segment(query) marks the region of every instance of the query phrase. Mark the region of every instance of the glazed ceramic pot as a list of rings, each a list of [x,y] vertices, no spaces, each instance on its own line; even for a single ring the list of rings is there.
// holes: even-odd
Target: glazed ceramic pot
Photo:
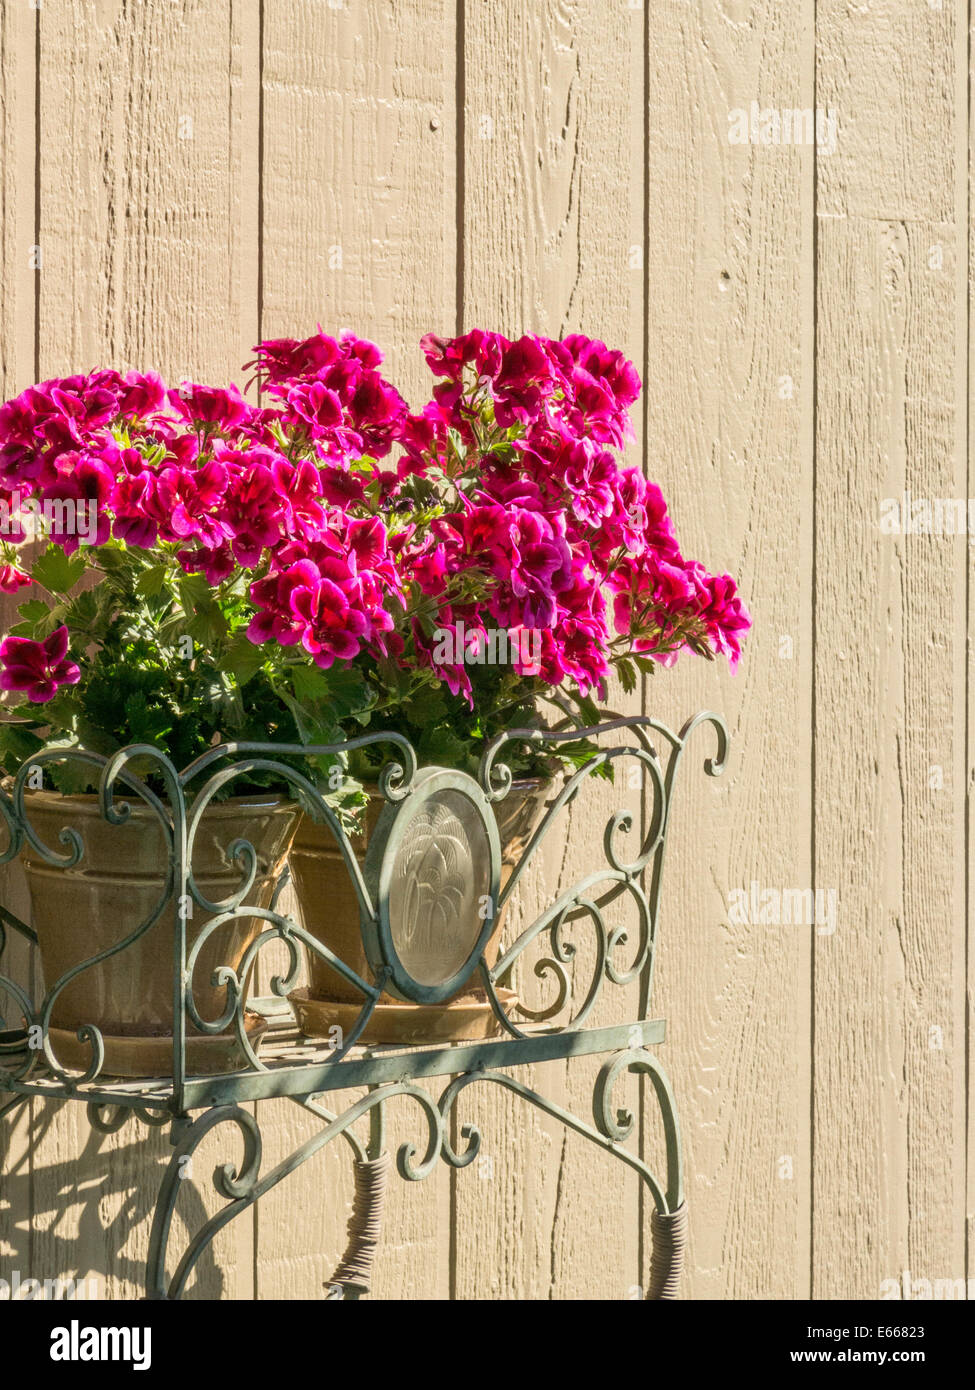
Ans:
[[[341,852],[329,828],[303,817],[290,854],[290,868],[305,928],[365,979],[373,979],[361,936],[359,904]],[[415,1005],[383,994],[361,1039],[367,1042],[412,1042],[464,1040],[495,1035],[498,1030],[493,1011],[475,976],[444,1005]],[[363,995],[319,957],[308,951],[309,987],[290,996],[303,1031],[313,1034],[325,1033],[335,1024],[345,1031],[353,1027],[363,1004]],[[508,796],[494,806],[502,852],[501,887],[505,885],[542,816],[553,787],[551,780],[528,779],[514,782]],[[361,863],[385,802],[378,792],[370,794],[363,835],[352,840],[352,849]],[[505,916],[502,910],[483,951],[488,965],[496,963]],[[514,996],[507,990],[505,997],[511,1003]]]
[[[164,891],[168,854],[164,832],[155,814],[135,794],[125,798],[132,808],[127,822],[116,827],[103,818],[95,795],[68,796],[40,790],[25,797],[25,810],[36,835],[52,852],[65,853],[58,835],[67,826],[79,833],[85,849],[78,864],[68,869],[47,864],[28,843],[22,851],[46,988],[83,961],[119,942],[157,909]],[[90,1046],[75,1037],[79,1026],[96,1024],[105,1039],[105,1073],[117,1075],[165,1075],[172,1067],[175,895],[169,895],[152,926],[129,947],[80,973],[58,996],[51,1015],[52,1047],[65,1066],[87,1068],[93,1055]],[[268,908],[301,814],[296,804],[269,795],[235,798],[209,806],[195,835],[193,873],[201,893],[213,903],[229,897],[241,882],[241,869],[225,859],[224,850],[239,838],[251,842],[257,855],[256,877],[248,901]],[[223,965],[238,971],[244,955],[263,926],[260,918],[239,918],[216,930],[204,945],[193,974],[194,1000],[203,1021],[219,1018],[226,1005],[226,990],[212,985],[213,972]],[[187,1020],[187,1071],[193,1073],[221,1071],[244,1064],[234,1034],[203,1035]],[[195,904],[186,922],[187,954],[211,917]],[[258,1038],[266,1025],[254,1014],[247,1019],[248,1036]]]

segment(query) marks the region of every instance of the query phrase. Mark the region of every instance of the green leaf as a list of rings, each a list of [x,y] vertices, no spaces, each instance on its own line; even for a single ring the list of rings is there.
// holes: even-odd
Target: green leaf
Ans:
[[[640,671],[645,673],[653,675],[657,672],[659,663],[648,657],[641,654],[633,654],[632,659]]]
[[[33,579],[51,592],[57,594],[67,594],[81,578],[88,566],[83,550],[76,551],[74,555],[68,556],[60,546],[52,543],[44,554],[34,561],[31,567],[31,574]]]
[[[14,772],[44,746],[44,740],[24,725],[12,723],[0,723],[0,765],[8,772]]]
[[[570,743],[559,744],[553,756],[566,762],[576,769],[583,767],[601,751],[595,742],[588,740],[578,740]],[[593,776],[613,782],[615,778],[615,765],[613,760],[608,760],[594,770]]]
[[[18,609],[23,621],[11,627],[8,631],[13,635],[38,640],[42,640],[64,621],[66,613],[65,604],[55,604],[49,607],[48,603],[42,600],[31,600],[20,605]]]
[[[45,775],[49,776],[55,788],[64,795],[75,795],[97,790],[98,769],[75,759],[68,759],[62,764],[48,764],[45,768]]]
[[[625,694],[630,694],[634,692],[637,686],[637,673],[632,663],[628,658],[618,662],[617,667],[622,688]]]
[[[318,710],[321,721],[333,724],[351,717],[361,720],[376,701],[375,693],[370,689],[360,671],[352,667],[335,666],[325,671],[311,664],[296,664],[288,667],[288,674],[296,700],[304,707],[307,713]]]
[[[221,663],[236,679],[241,688],[260,670],[266,658],[260,647],[252,642],[246,636],[242,635],[232,640],[225,650],[224,657]]]
[[[293,715],[300,740],[304,744],[328,744],[343,741],[345,736],[340,726],[336,725],[330,714],[318,710],[310,709],[284,691],[281,691],[281,697]]]
[[[594,726],[602,722],[600,710],[591,697],[583,695],[574,689],[568,689],[564,692],[577,705],[585,727]]]
[[[138,558],[140,553],[137,549],[127,550],[123,543],[118,542],[105,545],[98,548],[98,567],[103,571],[110,574],[116,574],[124,571],[131,572],[134,567],[140,567]]]
[[[319,668],[309,664],[296,664],[288,668],[288,677],[296,698],[303,703],[322,703],[327,700],[329,692],[328,680],[324,672]]]
[[[139,578],[136,584],[136,591],[146,597],[154,597],[160,593],[164,585],[169,569],[168,565],[162,564],[153,566],[145,570]]]
[[[103,611],[106,595],[102,595],[98,587],[94,589],[86,589],[76,596],[67,608],[65,620],[72,631],[80,629],[91,633],[99,619],[103,619],[108,615]]]
[[[46,600],[34,599],[21,604],[18,608],[18,613],[25,622],[35,624],[46,618],[50,612],[50,608]]]
[[[358,718],[376,702],[376,695],[368,686],[360,671],[353,667],[335,667],[328,674],[328,704],[338,720],[351,716]]]
[[[472,752],[468,741],[458,736],[448,723],[425,731],[418,742],[417,751],[422,763],[430,763],[450,768],[468,768],[472,758]]]
[[[177,586],[180,596],[180,600],[185,611],[190,613],[199,608],[205,608],[213,605],[214,601],[209,583],[202,574],[197,573],[183,576],[179,579]]]
[[[130,739],[134,743],[143,743],[156,744],[171,730],[173,721],[169,712],[158,705],[149,706],[146,696],[143,692],[137,692],[126,699],[124,706]]]
[[[117,739],[112,737],[85,715],[78,715],[73,722],[80,746],[91,752],[109,756],[116,751],[120,745]]]
[[[411,699],[405,706],[405,711],[412,723],[421,728],[433,727],[444,720],[448,711],[447,704],[442,687],[429,691],[424,691],[420,699]]]
[[[244,712],[240,689],[225,671],[215,671],[206,692],[207,703],[218,713],[221,727],[225,726],[231,729],[238,729],[243,722]]]
[[[197,573],[180,579],[177,585],[181,604],[186,615],[182,630],[204,647],[211,647],[228,633],[229,625],[205,577]],[[172,625],[172,619],[162,630],[167,631]]]

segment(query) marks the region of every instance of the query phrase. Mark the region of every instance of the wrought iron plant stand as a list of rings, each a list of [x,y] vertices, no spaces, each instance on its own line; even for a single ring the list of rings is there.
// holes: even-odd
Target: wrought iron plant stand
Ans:
[[[439,768],[420,768],[410,743],[395,733],[370,734],[346,743],[313,748],[253,743],[217,745],[182,773],[158,750],[136,745],[107,758],[81,751],[49,750],[29,759],[0,800],[10,840],[0,862],[10,862],[26,845],[37,859],[70,870],[85,854],[82,837],[69,827],[61,832],[62,852],[43,844],[30,821],[30,770],[69,755],[99,768],[99,813],[112,826],[126,823],[133,795],[153,810],[163,830],[169,862],[160,868],[160,907],[173,903],[172,958],[174,1017],[171,1076],[139,1080],[106,1075],[104,1039],[94,1024],[77,1030],[91,1060],[82,1073],[59,1062],[51,1034],[52,1009],[65,987],[108,956],[127,950],[158,920],[159,910],[111,947],[49,983],[39,1003],[21,985],[0,973],[0,1027],[23,1026],[24,1048],[0,1054],[0,1118],[30,1097],[82,1101],[95,1129],[112,1133],[133,1116],[150,1126],[170,1125],[173,1152],[156,1201],[145,1282],[149,1299],[178,1299],[215,1234],[326,1145],[343,1136],[355,1159],[355,1194],[348,1249],[327,1290],[330,1298],[356,1298],[367,1291],[390,1159],[384,1142],[387,1105],[408,1096],[425,1120],[425,1144],[400,1146],[395,1161],[403,1179],[421,1181],[442,1161],[458,1169],[474,1161],[481,1136],[471,1124],[460,1126],[463,1148],[452,1140],[452,1115],[463,1092],[475,1083],[504,1087],[638,1172],[654,1203],[648,1298],[676,1298],[686,1234],[680,1137],[672,1086],[652,1048],[664,1040],[665,1022],[649,1016],[665,846],[676,774],[690,734],[704,723],[717,735],[716,755],[703,763],[708,776],[719,775],[725,766],[729,735],[721,716],[702,711],[676,733],[657,720],[640,716],[560,731],[509,730],[489,746],[477,778]],[[204,812],[221,789],[258,770],[271,771],[300,792],[335,836],[358,899],[364,948],[372,972],[359,973],[279,908],[286,870],[267,909],[253,906],[256,856],[250,843],[238,839],[224,850],[241,874],[238,888],[224,902],[209,901],[194,879],[193,848]],[[490,966],[483,955],[494,916],[504,907],[555,821],[597,770],[626,756],[639,760],[649,791],[639,852],[630,861],[620,856],[620,836],[635,829],[632,812],[611,815],[603,837],[605,861],[551,901]],[[270,987],[283,998],[297,982],[303,946],[323,959],[363,996],[356,1023],[341,1040],[301,1038],[294,1028],[269,1032],[259,1052],[244,1027],[245,986],[256,958],[272,942],[284,942],[291,968]],[[413,964],[408,886],[415,847],[441,824],[447,807],[480,905],[475,913],[468,897],[454,906],[455,926],[468,937],[463,962],[448,978],[433,981]],[[513,776],[499,755],[508,743],[548,745],[582,738],[594,739],[598,750],[557,789],[502,890],[499,837],[493,806],[507,795]],[[445,1002],[467,981],[484,989],[503,1036],[488,1041],[403,1047],[358,1043],[383,992],[417,1005]],[[344,754],[372,743],[387,743],[393,751],[379,781],[385,807],[363,869],[333,809],[304,774],[277,758]],[[187,1159],[210,1131],[221,1125],[235,1126],[243,1140],[243,1161],[217,1167],[212,1180],[225,1203],[196,1232],[170,1274],[167,1259],[174,1212]],[[262,923],[237,972],[224,966],[213,980],[226,990],[226,1006],[218,1019],[202,1019],[194,999],[193,974],[204,940],[222,925],[245,916]],[[527,1085],[517,1073],[528,1064],[595,1054],[606,1056],[594,1086],[591,1119],[570,1113]],[[627,1071],[650,1078],[666,1140],[666,1176],[662,1182],[626,1143],[636,1128],[635,1114],[612,1103],[617,1084]],[[287,1096],[322,1121],[316,1133],[270,1171],[262,1172],[262,1134],[251,1101]],[[500,985],[529,946],[545,936],[550,954],[535,964],[535,977],[555,983],[558,998],[546,1009],[516,1008]],[[187,1030],[197,1036],[235,1031],[243,1068],[205,1077],[187,1073]],[[610,1026],[586,1026],[603,987],[632,985],[639,992],[638,1018]],[[591,978],[575,989],[576,948],[564,932],[573,921],[589,922],[595,943]],[[628,897],[637,921],[635,936],[605,920],[608,904]],[[32,928],[0,905],[0,972],[7,928],[37,944]],[[327,1093],[365,1088],[364,1096],[337,1114],[327,1107]],[[132,768],[149,762],[167,794],[160,798]],[[189,943],[187,903],[210,917]],[[419,1082],[448,1078],[438,1100]],[[353,1128],[362,1117],[368,1120],[367,1138]]]

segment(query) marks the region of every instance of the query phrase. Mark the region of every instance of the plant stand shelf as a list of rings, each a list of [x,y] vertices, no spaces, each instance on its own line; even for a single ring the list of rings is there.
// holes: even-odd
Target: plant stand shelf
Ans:
[[[647,770],[650,801],[638,856],[625,862],[614,847],[614,836],[632,828],[633,815],[619,811],[609,822],[604,841],[607,863],[555,900],[489,968],[478,945],[468,973],[490,997],[503,1036],[482,1042],[402,1046],[364,1045],[356,1041],[400,961],[387,898],[362,895],[363,933],[373,931],[383,962],[370,982],[337,963],[363,990],[359,1024],[341,1041],[301,1037],[281,997],[297,976],[298,945],[331,954],[276,906],[259,912],[246,901],[250,880],[221,910],[225,917],[261,916],[265,927],[252,950],[254,956],[272,939],[289,945],[294,966],[273,1000],[246,1000],[247,1009],[265,1013],[270,1025],[258,1054],[250,1047],[244,1030],[245,982],[252,962],[236,976],[228,971],[228,1011],[209,1031],[234,1029],[243,1055],[241,1069],[202,1077],[186,1073],[187,1023],[207,1030],[193,1007],[185,912],[173,920],[175,1030],[171,1077],[130,1080],[103,1075],[97,1028],[85,1030],[94,1056],[86,1073],[71,1074],[58,1062],[49,1034],[50,1013],[62,987],[93,962],[83,962],[35,1003],[17,983],[0,973],[0,1010],[11,1024],[9,1000],[25,1026],[23,1047],[10,1032],[0,1051],[0,1119],[28,1099],[82,1102],[94,1129],[110,1134],[131,1120],[169,1128],[173,1152],[156,1199],[145,1284],[148,1299],[181,1298],[197,1262],[217,1233],[325,1146],[341,1138],[351,1147],[357,1186],[348,1249],[327,1291],[330,1298],[358,1298],[366,1291],[377,1247],[387,1172],[386,1115],[390,1103],[405,1099],[421,1120],[420,1143],[403,1143],[395,1156],[399,1175],[410,1182],[427,1178],[439,1162],[461,1169],[477,1158],[481,1135],[471,1124],[459,1126],[463,1147],[454,1148],[452,1122],[462,1094],[471,1086],[502,1086],[637,1173],[653,1201],[651,1262],[645,1286],[648,1299],[676,1298],[686,1237],[680,1137],[673,1088],[652,1049],[665,1040],[665,1021],[648,1017],[664,851],[674,777],[688,736],[703,721],[718,731],[717,757],[704,763],[710,776],[724,769],[728,734],[719,716],[707,712],[689,721],[678,734],[643,716],[570,731],[574,741],[626,729],[637,741],[603,749],[569,779],[528,844],[503,893],[493,890],[492,909],[501,907],[554,820],[598,765],[614,758],[634,754]],[[216,1168],[212,1182],[225,1203],[195,1234],[170,1273],[172,1219],[189,1160],[207,1134],[222,1125],[236,1130],[244,1142],[244,1160]],[[557,1004],[531,1022],[508,1017],[496,987],[529,945],[545,934],[551,951],[535,974],[554,973],[560,983]],[[574,1115],[525,1083],[518,1072],[530,1064],[584,1057],[604,1057],[594,1085],[590,1116]],[[262,1173],[262,1136],[252,1102],[286,1096],[321,1121],[321,1128],[274,1168]],[[183,789],[204,770],[198,764],[182,773],[165,764],[173,838],[170,867],[184,893],[194,897],[191,829],[213,777],[187,808]],[[639,1130],[633,1110],[613,1104],[626,1073],[650,1080],[639,1088],[643,1104],[652,1092],[665,1137],[666,1171],[661,1181],[626,1143]],[[567,924],[583,919],[595,928],[597,970],[574,1013],[570,975],[576,951],[562,936]],[[639,989],[639,1016],[627,1023],[593,1027],[589,1021],[602,986],[633,984]],[[23,791],[26,767],[12,794],[0,803],[10,834],[8,861],[31,835]],[[128,751],[100,763],[105,818],[123,814],[112,797],[117,780],[138,794],[141,783],[126,767]],[[276,754],[340,754],[351,744],[304,751],[264,745],[230,745],[219,752],[244,770]],[[385,785],[391,800],[406,800],[418,772],[412,751],[389,770]],[[636,945],[603,917],[608,903],[623,896],[637,905]],[[479,778],[488,800],[504,798],[507,780],[491,749]],[[0,972],[7,930],[36,942],[32,928],[0,907]],[[337,1113],[327,1107],[330,1092],[364,1088],[366,1094]],[[497,741],[555,739],[569,735],[515,729]],[[669,756],[663,765],[649,737],[663,736]],[[333,815],[329,822],[341,844],[345,834]],[[401,849],[394,835],[383,854],[395,855]],[[440,1090],[420,1084],[444,1077]],[[131,944],[137,932],[119,942],[119,952]],[[428,1002],[418,985],[415,1002]],[[50,863],[66,864],[51,851]]]

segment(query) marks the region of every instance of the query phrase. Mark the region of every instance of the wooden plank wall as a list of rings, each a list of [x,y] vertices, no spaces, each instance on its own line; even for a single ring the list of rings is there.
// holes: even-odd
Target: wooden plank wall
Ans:
[[[387,347],[391,372],[410,398],[425,385],[419,336],[483,324],[509,333],[586,331],[627,349],[646,382],[634,458],[665,488],[685,551],[738,576],[757,623],[739,676],[690,661],[645,683],[644,706],[674,724],[704,704],[723,711],[734,734],[733,760],[721,783],[701,776],[706,737],[686,765],[673,827],[655,1008],[671,1021],[663,1056],[675,1083],[685,1127],[692,1244],[684,1294],[701,1298],[878,1297],[885,1279],[964,1279],[974,1162],[966,1003],[973,844],[966,815],[973,784],[972,550],[961,537],[883,535],[878,522],[885,497],[971,497],[970,201],[975,132],[969,119],[967,6],[958,2],[795,0],[64,0],[0,0],[0,387],[5,398],[40,376],[106,364],[235,380],[257,337],[353,327]],[[633,1182],[513,1098],[470,1093],[460,1120],[478,1123],[490,1163],[395,1188],[375,1292],[385,1297],[634,1297],[646,1275],[648,1213]],[[0,1126],[0,1273],[94,1276],[104,1296],[136,1292],[166,1140],[135,1128],[93,1137],[77,1114],[37,1106]],[[344,1152],[328,1150],[223,1235],[196,1288],[199,1297],[317,1297],[342,1245],[351,1187]],[[730,112],[819,107],[836,118],[835,148],[730,142]],[[512,910],[523,916],[579,872],[611,801],[581,811]],[[728,895],[750,888],[820,890],[819,925],[740,919]],[[261,1106],[268,1167],[312,1131],[294,1105]],[[538,1067],[534,1079],[564,1104],[588,1110],[591,1067]],[[202,1183],[187,1206],[191,1224],[208,1206]],[[392,1138],[408,1138],[413,1118],[404,1111]],[[660,1152],[652,1124],[642,1138],[649,1156]]]

